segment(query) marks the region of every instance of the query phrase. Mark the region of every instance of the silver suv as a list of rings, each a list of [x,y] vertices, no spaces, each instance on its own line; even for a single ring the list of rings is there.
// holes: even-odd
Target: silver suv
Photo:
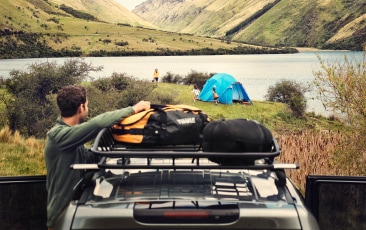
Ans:
[[[100,162],[96,164],[80,164],[71,166],[73,170],[87,170],[85,176],[76,189],[75,198],[59,218],[55,229],[236,229],[291,229],[318,230],[317,221],[304,205],[302,197],[285,174],[285,169],[298,169],[297,164],[281,164],[275,163],[274,158],[280,154],[280,149],[275,140],[273,142],[273,151],[265,153],[222,153],[202,152],[200,146],[156,146],[152,148],[121,145],[113,141],[110,129],[104,129],[98,135],[91,150],[100,157]],[[219,165],[207,159],[213,157],[244,158],[254,159],[255,163],[251,165]]]

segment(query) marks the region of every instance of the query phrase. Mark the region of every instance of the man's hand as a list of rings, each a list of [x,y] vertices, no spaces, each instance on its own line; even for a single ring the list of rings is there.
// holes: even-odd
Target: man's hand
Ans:
[[[150,109],[150,102],[148,101],[141,101],[139,102],[132,107],[134,109],[135,113],[141,112],[141,111]]]

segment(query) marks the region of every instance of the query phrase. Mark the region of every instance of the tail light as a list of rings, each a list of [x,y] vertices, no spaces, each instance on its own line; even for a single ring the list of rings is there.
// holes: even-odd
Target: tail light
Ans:
[[[187,224],[200,223],[204,224],[211,223],[209,224],[218,223],[230,223],[236,221],[239,217],[239,208],[237,204],[233,203],[211,202],[199,202],[191,201],[193,202],[181,201],[170,201],[166,202],[143,202],[145,203],[136,202],[134,208],[134,219],[139,222],[153,224],[170,224],[174,223],[178,224]]]

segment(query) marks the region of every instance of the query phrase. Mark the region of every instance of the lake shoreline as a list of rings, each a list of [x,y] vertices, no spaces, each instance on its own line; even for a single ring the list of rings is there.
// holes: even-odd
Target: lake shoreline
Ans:
[[[298,50],[298,52],[302,53],[303,52],[351,52],[353,51],[347,50],[334,50],[320,49],[309,47],[292,47]]]
[[[319,71],[321,68],[317,55],[324,60],[332,60],[337,59],[344,61],[344,55],[351,55],[361,60],[363,55],[362,52],[321,50],[312,48],[304,48],[300,47],[301,52],[294,54],[240,55],[180,56],[168,56],[118,57],[94,57],[82,58],[85,62],[89,63],[93,66],[103,66],[102,71],[96,72],[91,72],[90,75],[93,79],[98,79],[108,77],[115,73],[122,73],[140,80],[144,80],[151,81],[154,69],[158,67],[161,78],[168,73],[175,75],[179,75],[183,77],[192,72],[213,73],[226,73],[232,75],[237,81],[242,83],[251,100],[263,101],[269,87],[273,86],[281,80],[292,80],[303,85],[308,85],[314,80],[314,71]],[[39,58],[37,59],[24,59],[0,60],[0,76],[7,80],[11,70],[28,71],[29,66],[35,63],[54,62],[59,65],[61,65],[70,58]],[[332,112],[325,111],[321,102],[316,98],[316,94],[313,92],[305,95],[308,101],[308,106],[307,111],[327,116],[332,115]]]

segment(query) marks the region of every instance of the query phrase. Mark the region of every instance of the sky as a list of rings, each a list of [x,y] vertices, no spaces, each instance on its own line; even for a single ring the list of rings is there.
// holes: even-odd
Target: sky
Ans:
[[[124,6],[126,8],[130,10],[134,9],[135,7],[136,6],[145,1],[147,0],[114,0]]]

